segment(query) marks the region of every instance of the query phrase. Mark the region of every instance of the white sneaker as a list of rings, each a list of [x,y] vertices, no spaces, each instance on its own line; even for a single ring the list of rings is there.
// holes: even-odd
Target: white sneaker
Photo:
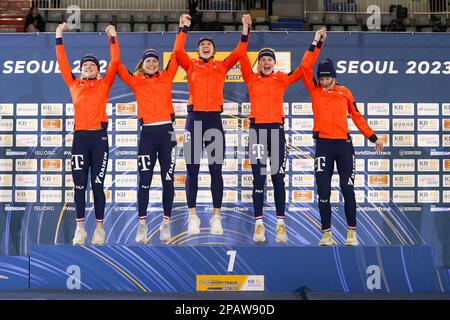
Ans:
[[[94,232],[93,235],[91,242],[92,245],[104,245],[105,243],[105,236],[106,236],[104,228],[98,228],[96,227]]]
[[[165,241],[167,242],[171,240],[171,235],[170,224],[168,223],[161,223],[159,230],[160,230],[160,239],[161,241]]]
[[[76,229],[72,243],[74,244],[72,245],[84,245],[86,241],[87,235],[87,234],[84,228],[76,228]]]
[[[221,222],[221,216],[214,213],[210,220],[210,226],[211,228],[210,233],[214,235],[221,235],[223,234],[223,230]]]
[[[148,228],[147,224],[142,224],[138,223],[137,231],[135,239],[138,243],[144,244],[147,239],[147,236]]]
[[[258,243],[267,241],[266,240],[265,233],[265,228],[263,224],[257,223],[255,225],[255,229],[253,237],[253,240]]]
[[[286,231],[286,227],[284,223],[278,223],[276,229],[276,242],[281,243],[286,243],[288,240],[287,232]]]
[[[197,215],[190,215],[188,219],[188,235],[200,234],[200,227],[201,221],[198,217]]]

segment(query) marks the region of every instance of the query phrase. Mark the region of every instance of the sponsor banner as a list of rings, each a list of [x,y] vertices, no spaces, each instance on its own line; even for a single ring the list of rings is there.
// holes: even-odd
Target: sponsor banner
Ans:
[[[437,103],[418,103],[417,106],[417,115],[420,116],[438,116],[439,114],[439,104]]]
[[[394,190],[393,193],[393,199],[392,199],[394,203],[415,203],[415,191],[413,190]]]
[[[436,190],[420,190],[416,193],[418,193],[418,203],[438,203],[440,199],[440,191]]]
[[[390,115],[390,107],[389,103],[368,103],[367,106],[367,115],[371,116],[372,115]]]
[[[196,291],[202,292],[205,291],[228,291],[226,292],[235,291],[264,291],[264,275],[196,275]]]
[[[415,187],[415,175],[393,175],[393,187]]]
[[[297,115],[304,116],[311,116],[313,115],[312,104],[310,103],[293,102],[291,105],[292,105],[292,115],[297,116]]]
[[[392,115],[395,116],[411,116],[415,115],[414,103],[393,103],[392,106]]]
[[[398,135],[394,134],[392,138],[393,142],[393,147],[414,147],[415,143],[415,135],[411,134],[404,134]]]
[[[115,106],[116,115],[119,116],[136,116],[137,114],[137,104],[135,103],[117,103]]]
[[[392,130],[395,131],[399,131],[406,132],[415,131],[415,119],[410,118],[402,119],[398,118],[394,118],[393,120],[392,118]]]

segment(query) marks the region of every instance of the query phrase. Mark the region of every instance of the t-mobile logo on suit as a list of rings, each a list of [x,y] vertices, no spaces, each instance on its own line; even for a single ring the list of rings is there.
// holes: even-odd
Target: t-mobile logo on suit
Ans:
[[[323,157],[319,157],[315,158],[315,171],[318,172],[324,171],[325,164],[326,158],[325,156],[321,156]]]
[[[84,160],[83,155],[78,155],[74,154],[73,156],[72,154],[71,162],[72,170],[74,171],[78,170],[82,170],[82,166],[84,165]]]
[[[264,145],[262,144],[253,144],[252,147],[252,151],[254,155],[256,155],[255,159],[258,160],[263,159],[264,149]]]
[[[151,170],[149,168],[151,163],[150,160],[150,155],[139,155],[138,158],[138,165],[141,169],[142,167],[141,171],[147,171]]]

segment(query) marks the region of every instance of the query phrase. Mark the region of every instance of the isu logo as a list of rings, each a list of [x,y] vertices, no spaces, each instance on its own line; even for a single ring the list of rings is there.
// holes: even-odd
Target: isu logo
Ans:
[[[59,119],[44,119],[42,123],[42,126],[43,130],[61,130],[62,126],[62,121]]]
[[[313,198],[313,192],[310,190],[295,190],[293,194],[293,200],[296,202],[312,202]]]
[[[62,159],[45,159],[43,160],[42,161],[42,170],[61,170],[62,165],[61,160]]]
[[[136,113],[136,105],[134,104],[118,104],[117,107],[117,114],[132,114]]]

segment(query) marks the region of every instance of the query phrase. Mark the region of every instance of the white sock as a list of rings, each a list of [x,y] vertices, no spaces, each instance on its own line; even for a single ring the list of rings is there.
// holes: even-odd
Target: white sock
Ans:
[[[256,224],[259,225],[263,225],[263,219],[262,218],[260,219],[256,219]]]
[[[277,218],[277,224],[284,224],[284,222],[285,224],[284,219]]]

